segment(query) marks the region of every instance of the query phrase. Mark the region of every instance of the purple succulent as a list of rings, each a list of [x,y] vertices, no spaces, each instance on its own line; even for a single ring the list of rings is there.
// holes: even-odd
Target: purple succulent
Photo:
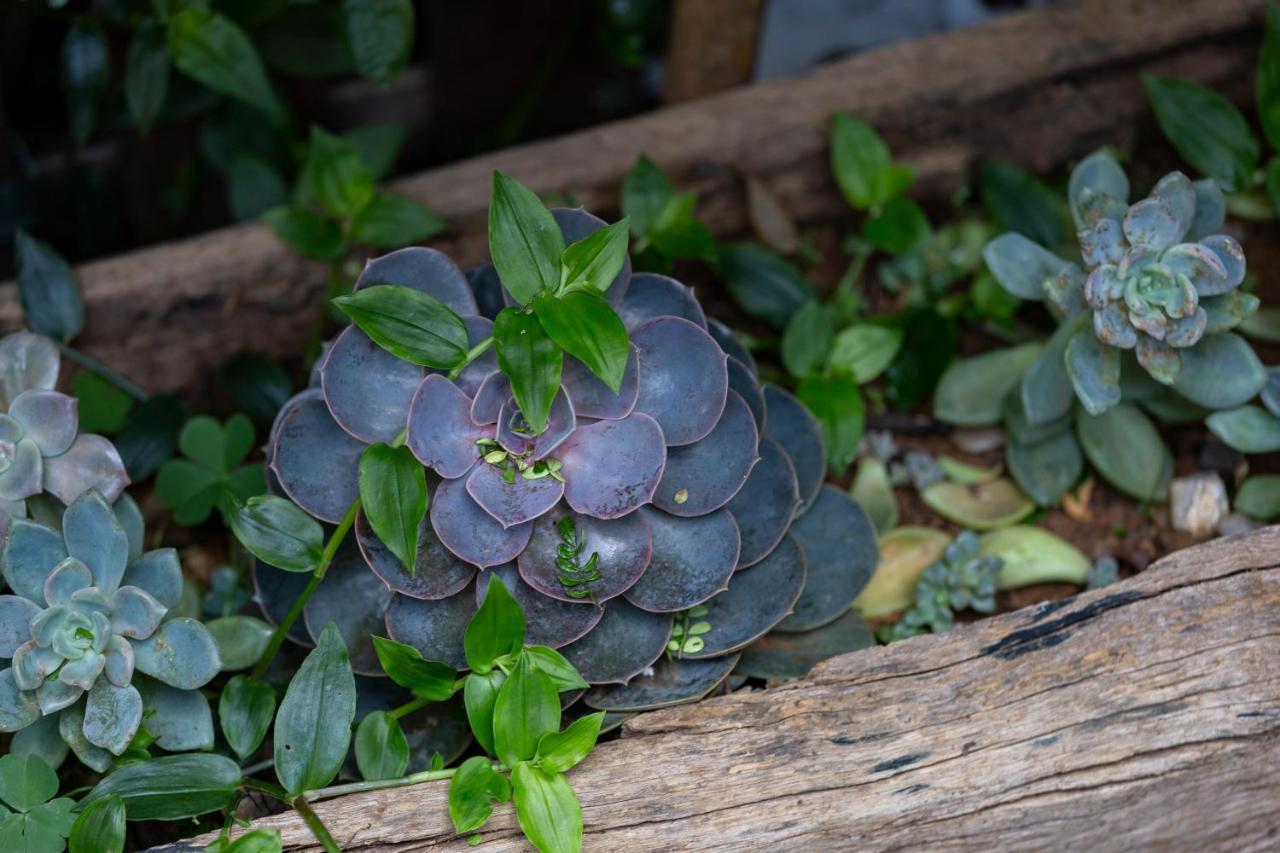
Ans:
[[[874,533],[862,512],[839,490],[821,488],[825,460],[817,424],[789,393],[760,385],[749,355],[723,327],[707,319],[691,289],[666,276],[630,273],[629,263],[605,293],[628,329],[632,351],[617,394],[566,353],[562,379],[545,431],[531,433],[493,356],[474,361],[456,379],[398,360],[353,325],[337,336],[318,371],[318,384],[287,401],[273,427],[268,456],[273,485],[318,519],[335,525],[358,495],[358,463],[366,444],[400,437],[427,470],[432,502],[419,532],[417,564],[409,571],[357,516],[354,547],[344,547],[307,606],[301,643],[332,618],[345,636],[357,673],[381,674],[368,636],[382,633],[415,647],[426,657],[463,667],[462,633],[494,575],[500,577],[526,610],[529,642],[558,648],[592,684],[624,684],[650,669],[672,643],[673,626],[697,606],[710,612],[698,645],[678,648],[676,658],[721,660],[725,676],[742,648],[786,620],[790,630],[807,630],[839,618],[868,579],[876,561]],[[355,288],[386,282],[424,291],[462,316],[474,345],[489,335],[492,314],[510,302],[492,266],[463,274],[445,255],[414,247],[369,262]],[[258,594],[269,617],[281,617],[302,579],[260,564],[254,569]],[[566,240],[580,239],[605,224],[582,210],[554,210]]]

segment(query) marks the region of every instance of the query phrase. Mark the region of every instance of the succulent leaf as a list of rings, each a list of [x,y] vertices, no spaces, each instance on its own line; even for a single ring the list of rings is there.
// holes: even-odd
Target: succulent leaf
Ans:
[[[88,492],[77,498],[67,509],[63,518],[63,535],[69,556],[78,558],[88,567],[93,576],[95,586],[104,592],[113,593],[118,586],[127,566],[129,549],[128,536],[103,496],[95,492]]]
[[[174,687],[190,690],[204,686],[221,670],[221,663],[216,644],[205,626],[191,618],[179,617],[168,621],[145,639],[133,643],[136,669]]]
[[[17,397],[10,406],[9,416],[22,425],[25,437],[33,441],[43,457],[56,456],[67,451],[76,437],[78,429],[78,402],[75,398],[53,391],[32,389],[24,392]]]

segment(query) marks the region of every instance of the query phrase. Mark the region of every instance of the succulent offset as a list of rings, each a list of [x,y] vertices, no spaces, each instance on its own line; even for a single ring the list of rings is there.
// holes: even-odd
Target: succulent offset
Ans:
[[[1211,178],[1194,182],[1178,171],[1164,176],[1145,199],[1129,205],[1129,180],[1117,162],[1104,151],[1084,159],[1071,174],[1068,195],[1077,227],[1084,268],[1066,261],[1017,234],[1005,234],[990,243],[983,253],[994,276],[1012,293],[1026,299],[1047,298],[1069,322],[1082,315],[1062,353],[1075,392],[1089,413],[1098,414],[1121,402],[1122,352],[1131,351],[1147,374],[1200,406],[1220,408],[1238,405],[1258,391],[1262,369],[1251,349],[1230,331],[1256,310],[1258,298],[1239,290],[1247,269],[1243,250],[1235,239],[1215,232],[1224,224],[1225,204],[1221,190]],[[1214,375],[1224,373],[1237,377],[1228,387],[1214,388]]]
[[[395,358],[352,325],[335,338],[309,388],[286,403],[273,427],[269,455],[272,484],[317,519],[336,524],[358,495],[358,462],[366,445],[400,437],[428,471],[432,502],[419,532],[417,564],[409,571],[375,535],[363,514],[356,517],[355,544],[345,545],[304,611],[306,631],[292,636],[306,643],[332,618],[346,637],[357,672],[380,674],[368,636],[382,633],[414,646],[425,656],[463,667],[462,632],[492,576],[499,576],[522,604],[529,622],[528,642],[558,647],[592,684],[625,684],[654,665],[668,647],[674,620],[693,607],[707,607],[701,648],[671,665],[688,667],[713,658],[726,676],[738,651],[771,629],[805,630],[837,619],[868,579],[876,561],[874,535],[863,513],[840,491],[822,486],[825,462],[818,425],[794,397],[758,382],[750,354],[717,321],[707,319],[690,289],[663,275],[631,274],[629,263],[604,294],[630,332],[631,352],[620,391],[615,393],[568,354],[546,429],[536,436],[527,426],[492,352],[470,363],[455,379]],[[494,314],[511,301],[491,265],[464,274],[439,251],[412,247],[369,262],[355,288],[392,283],[427,293],[463,317],[472,347],[490,334]],[[257,592],[269,616],[279,619],[305,578],[257,565]],[[554,210],[566,240],[581,239],[605,224],[582,210]]]
[[[965,530],[944,549],[942,557],[926,569],[918,581],[912,606],[896,624],[878,630],[878,635],[882,641],[889,642],[930,632],[943,633],[953,627],[955,611],[968,609],[987,614],[995,611],[996,576],[1004,564],[1000,556],[979,554],[980,539],[974,532]]]
[[[0,535],[6,529],[10,518],[25,518],[28,514],[26,501],[46,491],[64,503],[70,503],[87,490],[94,489],[113,502],[130,482],[115,447],[102,436],[78,433],[78,400],[55,390],[61,360],[54,342],[29,332],[18,332],[0,339],[0,407],[6,412],[0,415]]]
[[[10,659],[10,666],[0,672],[0,731],[15,732],[14,751],[37,747],[53,728],[85,764],[102,771],[132,743],[148,713],[146,725],[164,749],[178,750],[211,748],[214,734],[207,702],[197,689],[216,676],[221,666],[215,641],[202,624],[186,617],[167,618],[181,596],[182,576],[176,552],[171,548],[142,553],[142,517],[127,496],[112,508],[99,493],[89,490],[73,501],[62,516],[61,531],[19,518],[13,521],[0,563],[12,594],[0,596],[0,658]]]

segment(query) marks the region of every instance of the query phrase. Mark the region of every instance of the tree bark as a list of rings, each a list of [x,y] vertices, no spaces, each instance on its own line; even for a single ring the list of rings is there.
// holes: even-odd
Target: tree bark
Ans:
[[[584,808],[586,851],[925,849],[1224,850],[1275,849],[1280,827],[1280,526],[1175,552],[1136,577],[1103,589],[824,662],[804,680],[766,691],[747,691],[633,718],[617,742],[603,745],[569,775]],[[316,810],[345,851],[466,850],[466,841],[451,832],[444,782],[319,802]],[[487,851],[527,850],[508,806],[502,806],[482,833]],[[318,850],[298,816],[284,813],[256,825],[281,828],[288,851]]]
[[[1251,96],[1265,0],[1081,0],[1001,17],[975,27],[869,50],[796,79],[770,81],[565,136],[489,154],[399,180],[390,188],[431,206],[451,223],[454,235],[435,243],[466,266],[487,258],[485,221],[494,168],[509,173],[539,192],[568,192],[602,215],[616,212],[619,183],[641,152],[700,192],[699,213],[721,238],[747,230],[741,173],[764,179],[789,213],[802,223],[849,214],[828,169],[827,128],[831,113],[849,111],[879,128],[899,159],[919,167],[916,197],[939,200],[967,182],[971,166],[981,158],[1008,159],[1036,171],[1051,171],[1105,143],[1131,148],[1136,141],[1155,138],[1155,127],[1138,72],[1147,70],[1195,79],[1245,103]],[[153,392],[188,388],[202,373],[245,349],[292,355],[314,333],[324,269],[293,254],[262,225],[250,223],[84,265],[78,269],[88,303],[88,324],[77,344]],[[0,284],[0,332],[20,328],[22,318],[14,287]]]
[[[749,81],[754,70],[764,5],[762,0],[675,0],[665,66],[666,74],[664,100],[670,104],[692,100],[741,85]]]

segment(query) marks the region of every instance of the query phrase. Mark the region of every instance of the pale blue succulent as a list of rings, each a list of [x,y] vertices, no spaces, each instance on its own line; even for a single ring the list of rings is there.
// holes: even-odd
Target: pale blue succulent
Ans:
[[[92,488],[114,502],[130,482],[116,448],[102,436],[78,433],[78,400],[55,390],[60,366],[59,351],[53,341],[25,331],[0,338],[0,419],[0,536],[11,518],[28,517],[26,501],[46,491],[66,504]]]
[[[1258,298],[1238,290],[1247,270],[1243,250],[1235,239],[1215,232],[1222,226],[1226,207],[1221,189],[1210,179],[1193,182],[1180,172],[1171,172],[1158,182],[1147,198],[1129,205],[1129,179],[1111,154],[1101,150],[1082,161],[1072,173],[1067,193],[1078,230],[1083,266],[1064,260],[1018,234],[1005,234],[990,242],[983,254],[994,276],[1009,292],[1026,299],[1048,299],[1068,321],[1080,317],[1070,340],[1057,357],[1063,358],[1076,395],[1091,414],[1100,414],[1121,401],[1122,352],[1131,351],[1147,374],[1197,404],[1211,409],[1235,406],[1256,393],[1263,376],[1260,363],[1242,339],[1227,333],[1258,309]],[[1223,374],[1233,377],[1233,382],[1219,382]]]
[[[995,611],[996,577],[1003,566],[1003,560],[998,555],[980,555],[980,539],[974,532],[966,530],[961,532],[944,550],[942,557],[925,570],[916,586],[913,605],[898,622],[877,631],[880,641],[889,642],[926,633],[942,633],[953,627],[955,611],[967,609],[988,614]]]
[[[212,725],[207,700],[197,691],[221,670],[217,645],[205,626],[191,618],[166,618],[182,596],[182,575],[176,551],[165,549],[142,553],[142,518],[127,498],[114,508],[95,490],[76,498],[63,514],[61,530],[19,519],[13,521],[0,563],[12,594],[0,596],[0,658],[10,658],[9,667],[0,671],[0,732],[17,732],[15,750],[27,728],[41,727],[27,736],[30,741],[46,740],[56,714],[61,739],[89,766],[102,771],[131,744],[147,713],[147,728],[167,750],[212,747]],[[35,747],[48,757],[49,747]]]

